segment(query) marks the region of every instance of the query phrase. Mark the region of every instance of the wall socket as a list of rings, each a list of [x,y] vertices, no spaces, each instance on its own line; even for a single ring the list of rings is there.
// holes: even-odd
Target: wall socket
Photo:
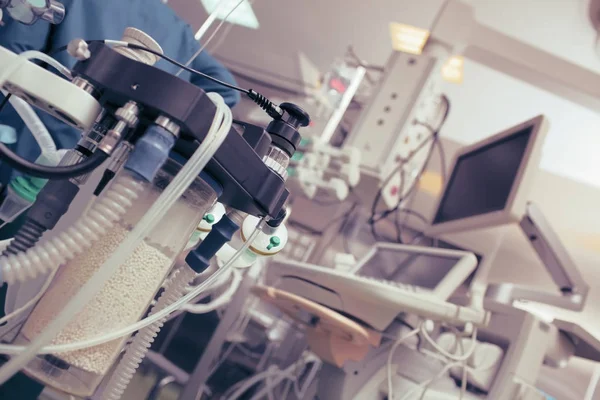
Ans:
[[[425,163],[434,143],[430,139],[432,133],[431,128],[436,129],[440,119],[441,97],[437,91],[437,80],[432,79],[426,87],[418,103],[413,110],[410,120],[402,130],[393,153],[393,157],[387,164],[382,175],[383,179],[387,178],[398,167],[400,162],[410,157],[410,161],[403,166],[402,172],[397,171],[382,191],[382,199],[388,208],[395,208],[400,199],[404,197],[413,185]]]

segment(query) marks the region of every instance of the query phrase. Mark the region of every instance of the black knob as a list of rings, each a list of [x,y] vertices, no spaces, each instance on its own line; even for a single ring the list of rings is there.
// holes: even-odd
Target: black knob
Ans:
[[[298,106],[292,103],[286,103],[288,102],[280,104],[280,108],[287,113],[287,119],[285,116],[283,117],[289,124],[294,126],[295,128],[308,126],[310,123],[310,117],[308,113]]]
[[[307,126],[310,122],[310,117],[306,112],[296,105],[291,103],[283,103],[279,106],[284,113],[279,119],[275,119],[267,126],[267,131],[271,136],[273,144],[286,152],[291,157],[294,153],[301,140],[301,137],[298,128]]]

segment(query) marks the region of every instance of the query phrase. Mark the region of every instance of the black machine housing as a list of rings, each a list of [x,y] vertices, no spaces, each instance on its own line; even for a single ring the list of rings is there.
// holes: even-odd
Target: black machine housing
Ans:
[[[74,73],[92,84],[101,95],[99,101],[107,110],[115,110],[132,100],[141,107],[140,122],[135,132],[139,135],[160,116],[168,117],[182,128],[174,150],[188,159],[206,137],[217,108],[203,90],[186,81],[155,67],[140,63],[120,54],[102,43],[94,42],[89,47],[92,56],[87,60],[79,62],[74,67]],[[277,217],[289,195],[284,179],[264,164],[263,160],[272,142],[272,138],[262,127],[236,122],[225,140],[204,170],[223,185],[223,193],[219,201],[238,210],[260,217],[264,216]]]

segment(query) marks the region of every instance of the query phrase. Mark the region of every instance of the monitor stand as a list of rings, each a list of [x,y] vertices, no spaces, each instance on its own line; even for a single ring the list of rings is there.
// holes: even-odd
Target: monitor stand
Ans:
[[[511,304],[516,300],[523,300],[541,303],[570,310],[579,311],[583,309],[589,289],[560,239],[544,216],[539,208],[532,203],[528,203],[525,215],[520,222],[520,227],[540,258],[545,267],[560,290],[561,294],[546,293],[530,287],[506,283],[488,285],[486,298],[500,303]]]

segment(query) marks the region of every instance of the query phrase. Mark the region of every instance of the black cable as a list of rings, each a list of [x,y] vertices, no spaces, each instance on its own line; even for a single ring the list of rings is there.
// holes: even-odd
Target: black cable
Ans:
[[[211,76],[189,67],[159,52],[141,45],[130,43],[126,46],[133,49],[141,50],[153,54],[178,67],[193,74],[197,75],[223,86],[239,92],[243,93],[271,116],[272,118],[279,119],[282,115],[281,109],[267,98],[261,94],[251,89],[245,89],[228,83],[215,78]],[[52,55],[67,50],[68,45],[65,45],[58,48],[50,53],[48,54]],[[94,40],[90,41],[86,41],[86,43],[101,42],[106,44],[106,40]]]
[[[258,78],[252,77],[239,71],[229,68],[229,71],[235,76],[245,81],[262,86],[266,88],[274,90],[295,96],[305,96],[305,93],[300,91],[284,87],[274,83],[264,81]]]
[[[338,229],[338,233],[341,233],[355,210],[359,205],[359,203],[354,203],[348,212],[343,215],[344,219],[342,223]],[[326,245],[322,246],[323,248],[327,248],[334,242],[337,237],[335,234],[331,239]],[[333,225],[329,224],[327,224],[331,226]]]
[[[203,77],[212,81],[218,84],[240,92],[247,95],[250,95],[251,90],[244,89],[237,86],[233,85],[212,77],[208,75],[189,67],[159,52],[144,46],[129,43],[127,47],[148,52],[157,56],[180,68],[189,72]]]
[[[439,135],[440,131],[444,125],[450,113],[451,105],[449,98],[446,95],[442,94],[441,99],[445,106],[444,114],[439,123],[436,130],[427,124],[421,124],[429,129],[433,135],[434,141],[430,150],[430,152],[422,170],[418,174],[422,174],[431,160],[434,148],[438,148],[440,159],[440,169],[442,180],[442,188],[443,188],[447,179],[446,162],[446,157]],[[396,217],[397,236],[401,239],[401,233],[407,221],[409,215],[407,214],[402,224],[398,224],[399,221],[397,212]],[[401,205],[399,201],[398,206]],[[417,239],[414,237],[413,241]]]
[[[407,218],[410,216],[416,217],[418,219],[426,225],[429,225],[429,220],[422,214],[410,209],[400,208],[396,211],[395,216],[396,231],[398,242],[401,243],[405,243],[402,237],[402,232],[406,223],[406,218],[400,225],[399,216],[401,214],[406,214]],[[416,238],[411,239],[414,241]]]
[[[252,89],[246,89],[227,83],[196,70],[185,65],[157,51],[138,45],[129,43],[127,47],[144,51],[151,53],[191,73],[205,78],[220,85],[243,93],[262,109],[267,112],[268,115],[275,119],[279,119],[283,115],[281,109],[269,100],[268,98]]]
[[[13,152],[4,144],[0,142],[0,158],[14,168],[30,176],[47,179],[67,179],[83,175],[93,170],[98,167],[108,158],[108,154],[98,150],[88,158],[80,163],[74,165],[53,167],[40,165],[30,162],[22,158]]]
[[[402,202],[412,194],[416,188],[420,177],[427,167],[433,154],[433,150],[438,146],[443,165],[442,175],[445,176],[445,155],[442,148],[441,143],[439,143],[439,132],[448,118],[451,106],[450,101],[447,96],[443,95],[441,97],[445,107],[444,113],[437,130],[427,124],[416,121],[414,122],[426,127],[431,131],[431,134],[426,140],[422,141],[419,145],[406,159],[402,159],[398,161],[398,166],[390,173],[381,186],[376,195],[371,210],[371,218],[368,220],[371,225],[371,231],[375,239],[378,240],[378,236],[374,227],[374,224],[386,218],[393,213],[397,212]],[[423,166],[409,188],[406,194],[400,196],[395,207],[377,214],[376,210],[382,195],[383,190],[396,173],[403,172],[404,165],[412,159],[432,139],[433,142]],[[395,217],[396,233],[397,239],[401,242],[401,234],[402,226],[399,222],[397,215]],[[404,188],[402,188],[401,194],[404,192]],[[402,184],[404,181],[401,176]]]
[[[8,93],[4,98],[0,104],[0,110],[1,112],[8,103],[12,95],[12,93]]]
[[[437,140],[435,144],[437,145],[439,155],[440,159],[440,166],[442,181],[442,186],[443,188],[446,183],[448,178],[447,175],[446,158],[445,151],[442,144],[440,140]]]
[[[333,218],[325,224],[322,229],[315,229],[304,224],[290,219],[287,223],[289,225],[303,230],[308,233],[316,236],[324,234],[333,224],[333,223],[345,218],[351,213],[352,213],[359,204],[358,202],[352,205],[347,211]]]
[[[57,54],[67,50],[68,49],[68,45],[64,45],[48,53],[49,56],[53,56]],[[89,45],[89,43],[100,42],[105,42],[102,40],[89,40],[91,41],[86,41]]]
[[[127,43],[127,47],[135,49],[144,51],[155,55],[167,61],[172,64],[177,66],[191,73],[201,76],[221,85],[232,89],[248,95],[250,91],[231,84],[227,83],[196,70],[192,68],[188,67],[181,63],[165,55],[160,52],[154,50],[143,46],[131,43]],[[68,45],[64,45],[48,53],[51,56],[53,56],[68,49]],[[106,43],[106,40],[88,40],[85,42],[89,44],[97,42]]]

